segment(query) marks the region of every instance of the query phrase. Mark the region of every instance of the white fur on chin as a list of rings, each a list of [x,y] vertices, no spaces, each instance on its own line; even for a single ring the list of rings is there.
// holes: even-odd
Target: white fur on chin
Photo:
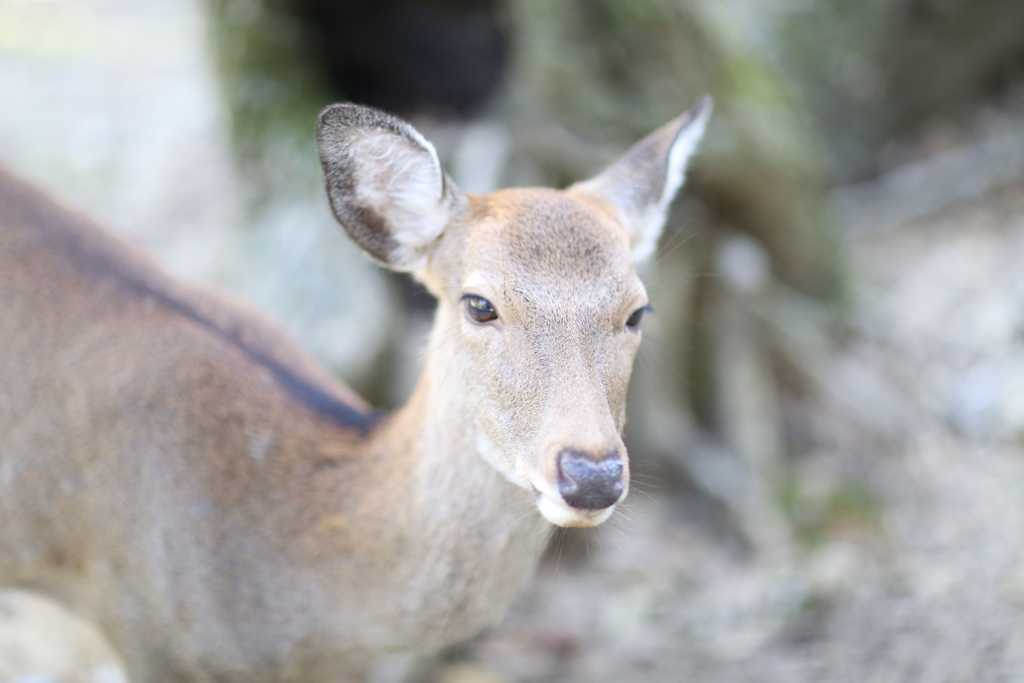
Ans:
[[[542,515],[553,524],[563,527],[591,527],[599,525],[608,519],[615,509],[614,505],[604,509],[592,511],[573,508],[562,502],[542,493],[537,500],[537,506]]]

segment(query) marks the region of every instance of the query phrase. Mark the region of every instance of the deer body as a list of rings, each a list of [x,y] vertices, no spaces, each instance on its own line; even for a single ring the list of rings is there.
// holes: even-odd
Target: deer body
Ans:
[[[434,649],[466,637],[498,619],[535,566],[552,523],[585,527],[603,521],[623,494],[628,471],[621,441],[626,383],[640,334],[622,323],[647,302],[631,261],[636,242],[621,224],[636,193],[616,192],[608,174],[569,190],[510,190],[483,196],[461,195],[444,176],[431,147],[404,123],[371,110],[350,106],[329,108],[321,119],[320,142],[332,207],[356,242],[388,266],[414,272],[440,300],[426,366],[410,402],[390,416],[376,417],[355,395],[324,373],[276,327],[246,305],[167,279],[142,256],[18,181],[0,172],[0,585],[45,592],[98,624],[121,655],[132,681],[341,681],[357,676],[369,659],[389,651]],[[703,128],[707,108],[675,123],[653,154],[654,204],[664,198],[676,141]]]

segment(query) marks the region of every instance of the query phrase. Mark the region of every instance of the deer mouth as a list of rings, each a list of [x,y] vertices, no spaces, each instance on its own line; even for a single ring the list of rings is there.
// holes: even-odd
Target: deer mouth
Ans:
[[[606,521],[612,514],[615,508],[614,504],[605,508],[596,510],[589,510],[571,507],[559,497],[538,491],[536,502],[537,507],[541,514],[551,523],[561,527],[569,527],[584,528],[596,526]]]

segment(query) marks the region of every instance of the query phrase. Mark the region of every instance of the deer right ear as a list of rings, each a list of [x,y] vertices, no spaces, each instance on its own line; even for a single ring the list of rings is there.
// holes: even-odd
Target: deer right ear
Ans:
[[[378,110],[353,104],[337,104],[326,107],[320,115],[317,133],[318,150],[325,175],[327,193],[334,216],[357,245],[376,260],[395,270],[414,271],[424,266],[428,248],[466,203],[465,198],[444,171],[433,146],[408,123]]]
[[[596,194],[610,203],[618,215],[631,240],[635,262],[641,263],[651,258],[662,230],[672,201],[683,182],[687,165],[703,135],[712,107],[711,97],[703,96],[691,110],[661,128],[639,142],[603,172],[591,180],[574,185],[571,190],[586,194]]]

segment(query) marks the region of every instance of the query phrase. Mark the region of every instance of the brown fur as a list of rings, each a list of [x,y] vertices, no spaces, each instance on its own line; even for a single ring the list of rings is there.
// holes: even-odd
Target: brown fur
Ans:
[[[355,677],[372,657],[397,650],[429,650],[471,635],[500,616],[533,569],[551,526],[535,510],[535,500],[555,491],[557,452],[570,447],[582,453],[626,452],[621,442],[625,393],[639,334],[623,330],[623,321],[647,299],[630,258],[631,244],[611,205],[589,191],[509,190],[478,198],[439,188],[454,209],[441,236],[402,252],[440,302],[426,369],[407,406],[380,420],[354,395],[322,371],[276,327],[244,304],[167,279],[143,256],[0,171],[0,585],[41,591],[96,622],[121,654],[132,682],[332,682]],[[460,298],[468,288],[492,301],[502,315],[494,325],[469,322]],[[384,223],[364,226],[373,256],[386,261],[395,241]],[[566,509],[568,523],[596,524],[593,513]],[[404,134],[403,144],[420,145],[420,138]]]

